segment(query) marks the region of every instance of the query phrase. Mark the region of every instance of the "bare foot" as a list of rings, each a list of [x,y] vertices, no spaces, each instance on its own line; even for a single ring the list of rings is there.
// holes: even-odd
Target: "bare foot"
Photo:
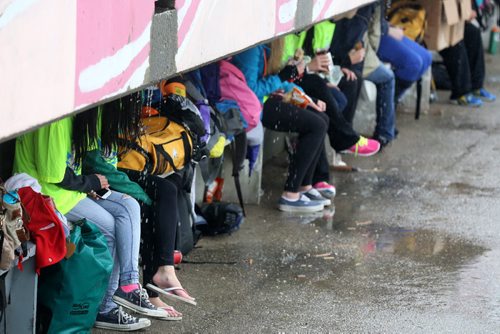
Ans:
[[[179,281],[176,276],[174,266],[162,266],[158,268],[157,273],[153,276],[152,280],[155,285],[163,289],[167,288],[178,287],[183,287]],[[172,292],[181,297],[193,300],[195,299],[189,295],[185,290],[176,290]]]
[[[150,302],[158,308],[162,308],[163,309],[172,317],[182,317],[182,313],[181,313],[177,311],[171,306],[165,303],[158,297],[152,297],[148,300],[150,300]]]

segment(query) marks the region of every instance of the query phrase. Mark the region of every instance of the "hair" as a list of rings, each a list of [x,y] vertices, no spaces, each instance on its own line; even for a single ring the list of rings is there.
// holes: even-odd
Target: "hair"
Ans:
[[[283,36],[272,41],[270,45],[271,49],[271,53],[268,62],[268,66],[266,75],[275,74],[279,73],[283,66],[283,61],[284,43],[285,41]]]
[[[140,115],[142,107],[142,96],[140,92],[136,92],[119,99],[112,101],[102,105],[101,122],[101,132],[98,131],[99,117],[99,107],[95,107],[79,114],[74,117],[73,126],[73,133],[72,137],[76,163],[81,163],[85,157],[86,152],[100,147],[105,155],[110,155],[113,151],[118,149],[120,142],[122,138],[128,141],[136,141],[140,134]]]
[[[103,106],[102,121],[101,147],[105,155],[109,155],[113,151],[118,149],[120,140],[124,139],[131,142],[135,142],[141,134],[140,127],[140,119],[142,108],[142,96],[140,92],[136,92],[126,96],[118,100],[113,101]]]
[[[74,116],[72,134],[72,141],[75,157],[75,161],[77,164],[81,164],[87,151],[91,148],[98,148],[98,135],[97,126],[99,115],[97,106]]]

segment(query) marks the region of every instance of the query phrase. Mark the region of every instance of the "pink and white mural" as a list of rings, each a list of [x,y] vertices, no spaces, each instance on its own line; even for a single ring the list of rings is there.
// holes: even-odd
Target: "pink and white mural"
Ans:
[[[56,119],[103,100],[150,83],[151,32],[154,13],[154,0],[0,0],[0,74],[0,140]],[[259,0],[245,1],[223,0],[176,0],[178,24],[178,45],[170,46],[178,51],[174,59],[178,72],[184,71],[244,49],[295,29],[299,0]],[[314,6],[310,23],[315,22],[372,1],[368,0],[311,0],[310,6]]]
[[[154,12],[154,0],[126,0],[114,1],[86,0],[77,2],[76,68],[75,89],[75,109],[91,104],[110,96],[138,87],[146,81],[145,75],[149,65],[150,40],[152,19]]]
[[[295,19],[297,11],[298,0],[276,0],[275,25],[275,35],[279,35],[290,31],[294,29],[295,23]]]

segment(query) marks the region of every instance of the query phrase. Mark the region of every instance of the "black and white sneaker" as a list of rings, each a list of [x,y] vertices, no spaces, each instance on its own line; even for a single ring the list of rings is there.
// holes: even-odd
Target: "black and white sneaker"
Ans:
[[[119,331],[134,331],[149,327],[151,324],[150,320],[146,318],[137,318],[132,316],[124,311],[123,311],[121,307],[113,308],[110,312],[104,314],[98,313],[94,327],[103,329],[107,329]]]
[[[328,206],[331,205],[331,200],[322,196],[320,192],[314,188],[312,188],[305,192],[302,193],[311,200],[314,201],[318,202],[324,205],[324,206]]]
[[[124,292],[120,287],[118,288],[113,296],[113,299],[117,304],[136,312],[147,316],[161,318],[168,316],[168,313],[164,310],[158,308],[149,301],[149,297],[145,289],[139,286],[139,288],[132,291],[128,293]]]

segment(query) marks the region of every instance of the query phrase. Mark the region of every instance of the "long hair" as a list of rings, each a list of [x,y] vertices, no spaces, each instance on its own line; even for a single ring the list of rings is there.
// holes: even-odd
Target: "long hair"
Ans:
[[[266,75],[275,74],[279,73],[283,66],[283,61],[284,43],[285,41],[283,36],[272,41],[270,45],[271,49],[271,53],[268,62],[267,72]]]
[[[72,141],[76,164],[81,164],[85,156],[86,152],[92,149],[98,148],[98,141],[99,135],[97,126],[99,115],[98,108],[94,106],[94,108],[78,114],[74,116],[72,130]]]
[[[104,155],[107,155],[121,147],[120,142],[122,139],[130,142],[135,142],[140,135],[140,118],[142,107],[142,96],[140,92],[136,92],[114,101],[108,103],[103,106],[102,118],[101,147]]]
[[[101,107],[95,107],[79,114],[74,117],[73,126],[73,147],[75,155],[75,162],[81,164],[87,151],[100,148],[104,155],[108,156],[120,147],[120,140],[124,139],[128,141],[136,141],[140,134],[140,114],[142,107],[142,102],[141,93],[137,92],[107,103]],[[101,117],[101,130],[99,133],[99,108],[102,110]]]

